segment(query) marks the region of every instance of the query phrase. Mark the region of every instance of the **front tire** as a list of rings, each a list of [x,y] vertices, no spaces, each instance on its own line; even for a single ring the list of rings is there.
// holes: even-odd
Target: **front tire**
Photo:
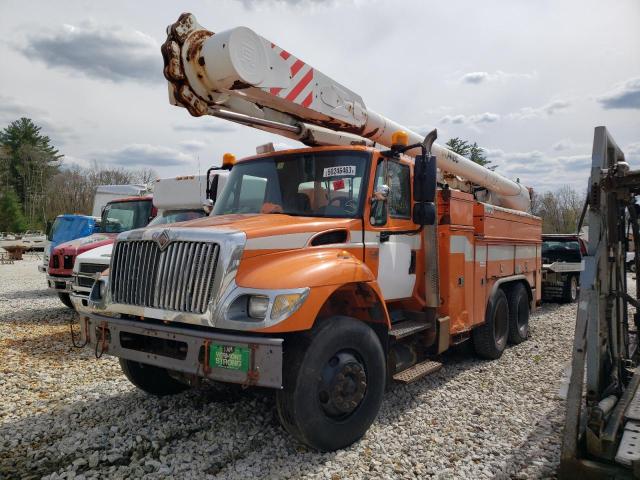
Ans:
[[[502,354],[507,344],[509,329],[509,307],[506,295],[502,289],[498,288],[491,298],[487,307],[485,323],[473,330],[473,341],[475,350],[478,356],[487,359],[498,359]]]
[[[277,392],[276,397],[278,414],[283,427],[293,436],[310,447],[322,451],[333,451],[347,446],[361,438],[376,418],[381,405],[386,381],[385,357],[381,344],[375,332],[366,323],[349,317],[337,316],[324,320],[308,334],[292,339],[285,352],[284,389]]]
[[[509,311],[509,330],[508,339],[510,344],[519,344],[527,340],[529,333],[529,323],[530,309],[528,292],[522,283],[517,283],[511,287],[508,295]]]
[[[62,292],[57,292],[58,296],[61,302],[67,307],[73,310],[74,310],[74,306],[70,298],[70,294]]]
[[[577,300],[578,296],[578,277],[575,275],[571,275],[565,283],[563,290],[563,294],[562,299],[564,303],[573,303]]]
[[[168,373],[166,369],[121,358],[119,359],[120,367],[127,378],[133,385],[147,393],[157,396],[163,396],[177,394],[189,388],[188,386],[172,378]]]

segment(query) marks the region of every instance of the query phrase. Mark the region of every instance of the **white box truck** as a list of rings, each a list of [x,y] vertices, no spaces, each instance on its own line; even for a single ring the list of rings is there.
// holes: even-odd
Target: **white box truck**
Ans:
[[[130,185],[101,185],[96,187],[92,211],[92,216],[97,217],[101,217],[102,210],[109,201],[125,197],[140,196],[150,193],[151,190],[148,185],[136,184]]]

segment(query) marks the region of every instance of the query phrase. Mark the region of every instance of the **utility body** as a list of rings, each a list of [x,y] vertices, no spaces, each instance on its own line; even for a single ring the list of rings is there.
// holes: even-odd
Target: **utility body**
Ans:
[[[397,125],[365,109],[358,96],[249,30],[234,40],[234,30],[215,35],[200,28],[192,15],[184,14],[170,29],[163,51],[171,100],[195,114],[210,114],[278,133],[288,132],[311,147],[264,153],[237,161],[211,216],[174,226],[139,229],[118,235],[108,273],[99,278],[91,291],[89,307],[79,315],[83,339],[98,352],[118,356],[125,375],[142,390],[159,395],[174,393],[205,380],[274,388],[281,423],[297,439],[319,450],[332,450],[349,445],[364,434],[377,415],[387,382],[411,382],[439,369],[438,355],[457,343],[472,339],[477,353],[484,358],[499,358],[508,342],[517,343],[527,340],[529,314],[541,298],[541,223],[538,217],[502,205],[528,207],[527,189],[473,163],[468,169],[471,180],[460,177],[470,161],[434,144],[435,132],[423,139],[410,132],[360,134],[350,119],[355,113],[362,127],[374,120],[388,126]],[[238,78],[223,56],[205,54],[215,47],[237,53],[241,63],[255,55],[265,60],[251,65],[264,68],[252,78]],[[296,76],[305,67],[326,90],[316,91]],[[456,172],[444,171],[447,155]],[[237,40],[251,51],[241,56]],[[219,72],[224,85],[216,84],[213,72]],[[259,93],[253,84],[265,76]],[[197,71],[192,65],[206,66],[207,72]]]

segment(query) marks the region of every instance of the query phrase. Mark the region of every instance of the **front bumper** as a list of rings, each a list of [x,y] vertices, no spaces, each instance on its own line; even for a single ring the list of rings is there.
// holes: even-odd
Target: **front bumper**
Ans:
[[[73,286],[73,276],[57,276],[47,275],[48,288],[60,292],[71,293]]]
[[[73,302],[79,311],[82,340],[98,350],[110,355],[183,373],[211,379],[215,381],[282,389],[283,339],[279,338],[226,334],[197,329],[145,323],[145,320],[126,320],[88,312],[79,307],[83,302],[83,297],[73,296]],[[231,347],[249,350],[248,371],[212,366],[206,361],[209,351],[217,346]]]

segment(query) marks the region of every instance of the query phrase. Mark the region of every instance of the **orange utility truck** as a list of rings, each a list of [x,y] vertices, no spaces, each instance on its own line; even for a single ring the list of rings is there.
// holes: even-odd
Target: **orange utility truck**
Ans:
[[[168,28],[168,38],[162,49],[171,101],[196,116],[211,115],[296,139],[311,147],[276,152],[263,146],[258,155],[237,161],[210,217],[175,225],[131,231],[118,235],[109,272],[96,281],[90,297],[90,311],[80,314],[83,339],[101,353],[118,356],[125,375],[138,387],[157,396],[179,392],[203,380],[276,388],[277,409],[284,428],[301,441],[319,450],[335,450],[360,439],[377,416],[387,382],[412,382],[439,369],[438,355],[453,345],[470,340],[482,358],[498,359],[508,342],[516,344],[527,340],[529,315],[541,296],[541,221],[528,213],[529,190],[434,143],[436,132],[431,132],[425,139],[365,107],[361,97],[272,43],[243,27],[216,34],[203,29],[189,13]]]

